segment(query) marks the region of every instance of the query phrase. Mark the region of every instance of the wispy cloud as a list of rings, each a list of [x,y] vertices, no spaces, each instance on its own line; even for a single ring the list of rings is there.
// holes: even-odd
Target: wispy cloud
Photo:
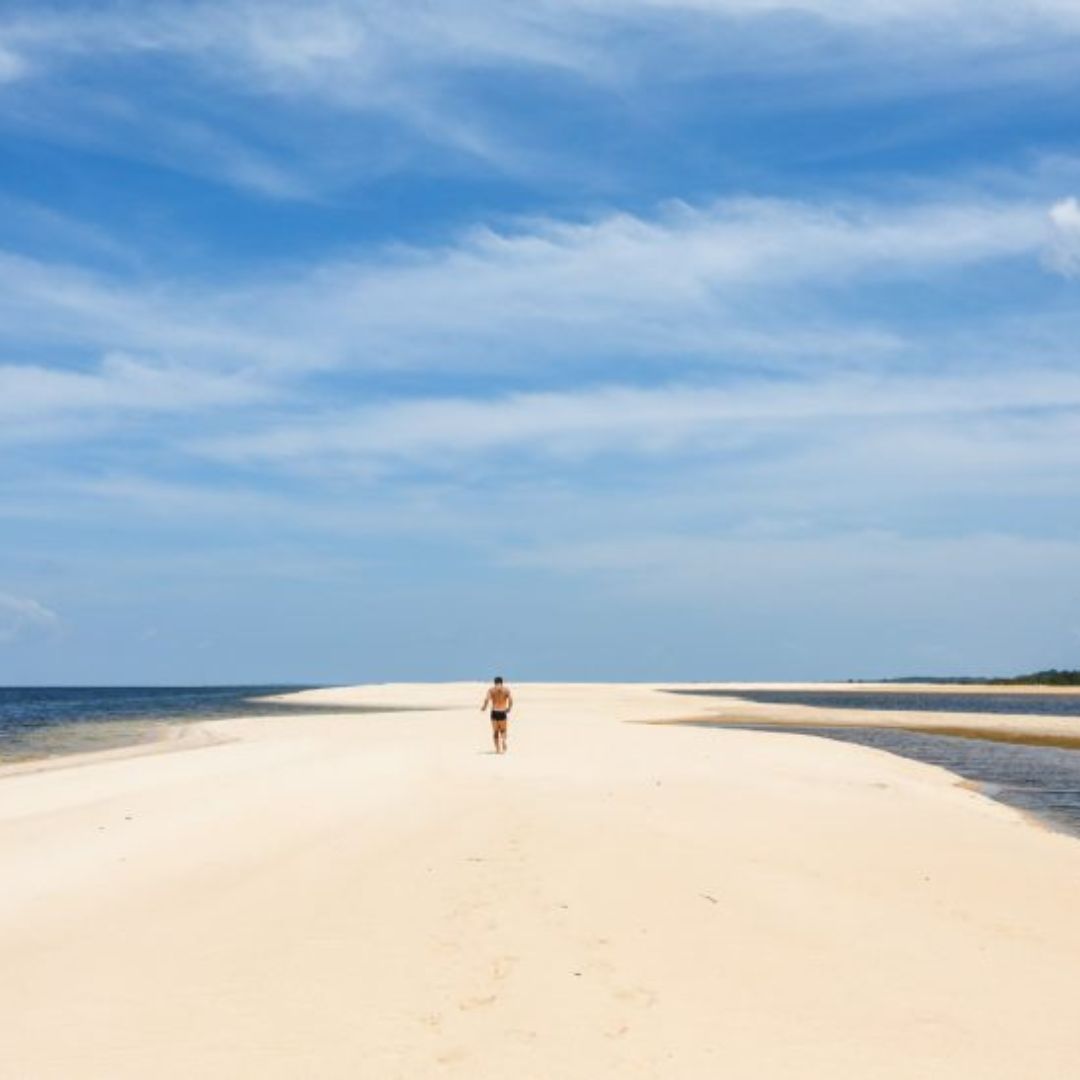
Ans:
[[[507,139],[496,140],[448,87],[456,72],[515,67],[598,72],[605,64],[602,50],[583,44],[571,28],[541,9],[481,7],[471,12],[421,4],[318,2],[299,9],[283,2],[169,3],[77,5],[62,11],[25,8],[0,23],[8,82],[44,83],[57,88],[56,100],[19,96],[13,118],[31,116],[36,127],[48,127],[74,141],[96,139],[120,151],[168,161],[180,171],[216,175],[238,186],[280,197],[307,197],[319,183],[319,174],[379,172],[387,160],[370,137],[360,154],[344,154],[342,144],[312,143],[306,125],[268,125],[236,106],[257,93],[278,104],[390,119],[399,128],[392,142],[439,146],[489,164],[509,165],[515,155]],[[203,96],[159,94],[153,120],[124,104],[124,66],[153,61],[164,86],[176,81],[201,84]],[[114,65],[113,78],[70,95],[62,91],[70,71],[98,70]],[[246,133],[246,146],[227,133],[238,129]],[[79,123],[67,123],[74,109]]]
[[[13,82],[21,77],[25,72],[25,63],[16,53],[0,45],[0,85],[6,82]]]
[[[570,393],[526,393],[476,400],[426,400],[310,417],[303,425],[273,429],[264,433],[205,441],[194,448],[219,460],[292,464],[321,463],[328,471],[389,462],[420,464],[437,471],[456,468],[461,456],[496,455],[512,451],[534,457],[583,458],[603,454],[651,456],[744,445],[749,440],[791,438],[823,425],[858,419],[873,428],[895,418],[1008,414],[1038,410],[1080,410],[1080,376],[1070,371],[1025,372],[960,378],[946,376],[830,377],[787,382],[734,383],[722,389],[704,386],[608,387]]]
[[[1048,263],[1055,269],[1068,276],[1075,276],[1080,273],[1080,202],[1073,196],[1055,204],[1051,209],[1049,214],[1053,235],[1047,255]]]
[[[450,245],[386,249],[374,254],[304,266],[272,279],[196,281],[124,277],[10,256],[0,257],[1,309],[8,348],[88,348],[153,355],[164,361],[302,372],[346,368],[370,371],[415,367],[433,371],[526,369],[537,357],[579,370],[618,351],[640,359],[696,358],[713,361],[796,363],[832,357],[865,364],[902,346],[904,329],[884,314],[871,318],[846,307],[844,296],[851,285],[918,283],[1007,260],[1026,260],[1035,276],[1047,251],[1061,264],[1060,237],[1047,249],[1046,205],[1032,199],[1002,200],[974,197],[966,201],[820,204],[760,199],[723,200],[702,208],[675,203],[651,217],[614,213],[579,222],[534,218],[505,229],[475,228]],[[1068,202],[1053,212],[1068,219]]]
[[[0,644],[8,644],[28,633],[57,630],[61,624],[60,616],[33,598],[0,591]]]
[[[819,94],[828,73],[865,93],[910,94],[912,86],[894,75],[929,55],[918,85],[943,78],[974,88],[1002,63],[1013,81],[1071,78],[1075,55],[1050,63],[1048,50],[1067,48],[1080,31],[1080,19],[1071,0],[955,0],[951,3],[819,0],[484,0],[466,6],[404,1],[317,0],[300,8],[277,0],[180,3],[160,0],[155,3],[73,4],[63,9],[20,6],[0,21],[0,82],[10,91],[0,104],[10,123],[50,129],[57,138],[103,146],[278,198],[315,198],[359,175],[376,174],[431,152],[510,174],[534,170],[541,160],[550,168],[566,151],[529,126],[510,122],[498,109],[499,94],[478,92],[477,77],[530,79],[541,102],[551,78],[619,109],[630,123],[661,85],[720,74],[757,79],[765,72],[814,73]],[[127,77],[145,64],[154,64],[153,110],[133,108]],[[374,127],[351,126],[349,139],[319,137],[323,124],[304,124],[306,114],[376,121]],[[293,112],[294,123],[276,124],[242,108],[254,96]]]
[[[274,395],[270,386],[246,373],[222,375],[147,362],[119,354],[111,354],[91,371],[75,371],[35,365],[0,365],[0,444],[26,442],[75,442],[105,438],[123,418],[144,414],[182,414],[264,402]]]
[[[1080,181],[1067,106],[1080,82],[1080,9],[1073,0],[394,0],[58,0],[12,0],[0,14],[0,129],[6,141],[0,205],[0,503],[6,538],[0,554],[0,640],[59,625],[43,598],[89,629],[78,641],[87,678],[118,668],[116,640],[147,651],[131,628],[158,627],[176,666],[214,624],[261,656],[272,624],[284,659],[374,655],[415,663],[417,626],[432,627],[433,654],[445,650],[440,617],[490,579],[538,615],[513,626],[539,652],[588,655],[600,643],[632,674],[652,637],[709,675],[723,634],[734,657],[756,619],[770,664],[783,626],[831,655],[909,657],[932,621],[946,650],[970,635],[973,656],[996,632],[1011,666],[1017,639],[1044,654],[1058,626],[1075,626],[1075,507],[1080,496],[1080,305]],[[301,596],[313,617],[300,639],[275,614]],[[896,612],[894,640],[880,641],[882,611]],[[372,628],[361,650],[346,632],[362,619]],[[4,649],[8,671],[35,650]],[[629,632],[635,610],[656,633]],[[234,665],[237,651],[220,646],[212,659]],[[482,648],[503,648],[499,624]]]
[[[1055,25],[1080,26],[1080,15],[1071,0],[1025,0],[1017,4],[1006,0],[866,0],[856,5],[841,0],[571,0],[573,5],[626,14],[636,10],[687,11],[720,17],[759,17],[777,13],[799,13],[842,24],[867,25],[907,23],[920,25],[965,26],[974,34],[988,34],[987,27],[1024,28],[1042,20]]]
[[[8,421],[76,411],[105,409],[166,412],[263,400],[270,394],[267,386],[242,376],[224,376],[148,364],[125,355],[108,355],[94,372],[65,371],[54,368],[14,365],[0,366],[0,415]]]
[[[360,2],[356,0],[318,0],[301,11],[279,0],[184,4],[163,0],[150,4],[73,5],[66,11],[24,9],[1,23],[8,48],[47,60],[113,53],[179,54],[215,65],[224,78],[254,78],[262,87],[280,91],[312,92],[349,101],[392,100],[399,72],[427,68],[520,65],[568,69],[594,77],[605,70],[605,38],[609,64],[613,47],[626,49],[635,43],[609,37],[616,31],[636,26],[667,28],[687,45],[710,19],[722,24],[759,24],[767,37],[794,30],[775,17],[801,17],[853,29],[902,28],[948,32],[957,46],[957,31],[975,45],[1040,33],[1080,31],[1080,17],[1072,0],[866,0],[858,5],[836,0],[478,0],[468,10],[415,0]],[[698,34],[697,48],[709,46]]]
[[[260,330],[258,314],[240,308],[246,298],[234,290],[235,310],[223,305],[213,281],[192,285],[163,276],[112,273],[0,251],[0,337],[8,354],[49,349],[78,349],[83,353],[131,352],[199,364],[233,364],[257,360],[268,368],[281,360],[281,351],[272,334]]]

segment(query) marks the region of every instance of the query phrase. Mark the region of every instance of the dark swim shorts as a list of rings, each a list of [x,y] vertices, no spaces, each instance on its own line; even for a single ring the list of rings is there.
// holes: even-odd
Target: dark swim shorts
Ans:
[[[491,713],[491,719],[493,722],[498,721],[506,721],[508,717],[508,713],[505,711],[493,710]]]

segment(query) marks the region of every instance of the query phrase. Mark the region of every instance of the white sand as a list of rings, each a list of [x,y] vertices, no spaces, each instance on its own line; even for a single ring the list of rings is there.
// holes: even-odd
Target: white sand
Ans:
[[[798,736],[624,723],[702,714],[702,702],[637,686],[518,686],[509,756],[491,756],[479,684],[315,691],[313,700],[425,706],[427,712],[215,722],[204,729],[219,741],[169,753],[114,755],[42,770],[9,769],[0,781],[1,1076],[20,1080],[457,1077],[538,1080],[621,1078],[964,1078],[1075,1077],[1080,1059],[1080,845],[958,785],[948,773],[864,748]]]

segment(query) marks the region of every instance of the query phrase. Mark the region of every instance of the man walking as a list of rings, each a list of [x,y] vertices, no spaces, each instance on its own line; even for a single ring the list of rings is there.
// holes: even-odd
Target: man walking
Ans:
[[[504,686],[502,676],[494,678],[493,684],[488,690],[480,711],[486,710],[490,704],[493,740],[496,754],[506,753],[507,748],[507,735],[508,717],[513,705],[512,695],[508,687]]]

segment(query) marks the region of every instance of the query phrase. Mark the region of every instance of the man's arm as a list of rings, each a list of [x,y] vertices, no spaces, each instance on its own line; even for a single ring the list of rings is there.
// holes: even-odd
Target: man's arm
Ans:
[[[513,699],[512,692],[508,690],[507,693],[507,700],[506,711],[508,712],[512,710],[513,706]]]
[[[480,709],[482,711],[486,710],[489,701],[491,696],[491,692],[489,688]]]

